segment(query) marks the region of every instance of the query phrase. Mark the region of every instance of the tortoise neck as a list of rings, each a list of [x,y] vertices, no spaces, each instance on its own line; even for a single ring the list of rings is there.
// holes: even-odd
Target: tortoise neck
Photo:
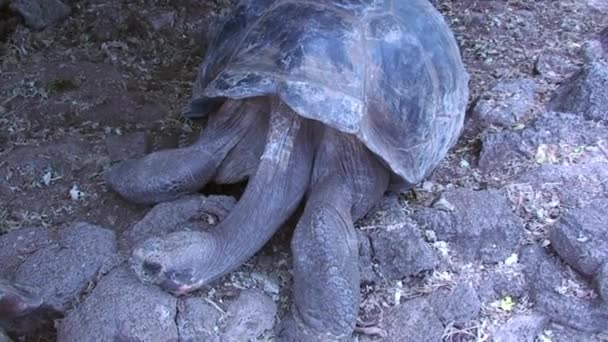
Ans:
[[[309,183],[314,153],[312,145],[310,121],[301,118],[285,105],[275,103],[272,109],[266,147],[255,175],[251,179],[244,194],[228,216],[218,226],[214,232],[222,258],[217,258],[212,268],[219,276],[238,267],[260,250],[263,246],[295,211],[303,198]]]

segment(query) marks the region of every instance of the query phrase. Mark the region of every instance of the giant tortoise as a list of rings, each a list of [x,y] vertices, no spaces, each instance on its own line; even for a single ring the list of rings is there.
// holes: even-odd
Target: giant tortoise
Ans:
[[[293,313],[301,337],[337,339],[350,335],[355,325],[359,302],[358,245],[353,222],[364,216],[390,187],[401,190],[410,188],[424,179],[453,146],[462,128],[468,95],[468,80],[454,36],[443,18],[427,0],[250,0],[242,2],[215,28],[195,83],[189,118],[207,118],[207,124],[198,141],[189,147],[158,151],[142,158],[121,163],[107,173],[108,184],[123,197],[135,203],[153,204],[198,191],[208,182],[231,183],[249,179],[246,189],[233,211],[212,231],[183,231],[145,241],[133,253],[133,266],[142,279],[154,283],[175,294],[188,293],[237,268],[260,249],[304,201],[305,205],[292,239],[295,308]]]
[[[10,320],[24,316],[40,307],[44,303],[38,289],[31,286],[14,282],[0,277],[0,320]]]

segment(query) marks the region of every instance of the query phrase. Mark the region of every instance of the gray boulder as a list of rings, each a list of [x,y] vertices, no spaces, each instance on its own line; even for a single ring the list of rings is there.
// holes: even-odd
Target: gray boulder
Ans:
[[[493,337],[493,341],[498,342],[534,342],[539,334],[543,331],[548,322],[546,316],[536,313],[532,313],[528,314],[520,314],[513,317],[504,325],[497,330]]]
[[[177,326],[179,334],[179,342],[185,342],[208,341],[218,341],[217,333],[219,330],[218,323],[223,313],[203,299],[198,297],[189,297],[179,301],[178,305]]]
[[[608,61],[608,27],[605,27],[599,34],[595,39],[592,39],[586,42],[581,49],[581,54],[586,63],[591,63],[599,61]],[[594,3],[603,4],[604,7],[608,9],[608,4],[603,0],[587,0]]]
[[[503,261],[512,254],[522,239],[524,230],[523,223],[512,211],[504,197],[496,190],[477,191],[466,189],[453,189],[443,193],[443,199],[452,207],[451,211],[440,208],[425,208],[416,212],[413,216],[422,229],[433,230],[438,240],[448,242],[462,259],[469,261],[478,260],[488,263],[497,263]]]
[[[525,272],[531,300],[535,304],[535,309],[550,318],[553,322],[586,332],[599,333],[608,331],[608,308],[597,301],[588,301],[568,296],[558,291],[562,283],[566,281],[559,267],[542,248],[535,246],[529,246],[522,249],[520,261],[525,267]]]
[[[23,17],[27,25],[32,28],[37,30],[41,30],[58,22],[66,18],[70,14],[71,10],[69,6],[59,0],[14,0],[10,6]]]
[[[482,278],[477,289],[477,293],[482,303],[487,304],[506,297],[507,296],[514,298],[521,298],[526,294],[525,281],[521,275],[508,273],[496,272],[491,272]]]
[[[61,313],[65,313],[74,303],[78,301],[82,293],[102,275],[106,273],[119,262],[120,258],[118,251],[115,237],[112,231],[96,226],[84,223],[77,223],[60,231],[58,239],[52,244],[37,251],[30,256],[20,265],[15,274],[15,281],[39,287],[41,291],[41,295],[46,305]]]
[[[488,132],[482,136],[482,147],[478,163],[481,170],[485,172],[496,172],[506,173],[522,164],[528,165],[534,161],[542,163],[551,163],[560,162],[562,158],[569,157],[575,154],[574,147],[596,146],[599,140],[608,140],[608,131],[605,126],[584,118],[581,115],[555,112],[545,112],[522,129],[516,131]],[[602,148],[597,148],[598,151],[588,151],[584,149],[580,151],[581,158],[598,158]],[[544,144],[547,151],[544,156],[539,155],[539,148]]]
[[[558,223],[550,232],[550,240],[554,249],[560,257],[576,270],[589,277],[596,275],[604,263],[608,263],[608,198],[595,200],[582,208],[572,210],[561,217]]]
[[[273,328],[278,308],[276,303],[272,299],[261,292],[256,290],[246,290],[240,293],[238,298],[230,303],[227,309],[228,316],[221,341],[255,341],[265,332]]]
[[[386,196],[380,203],[360,224],[372,230],[369,235],[373,259],[377,262],[380,272],[386,277],[392,279],[399,279],[417,274],[424,271],[431,270],[438,266],[439,262],[438,258],[429,244],[424,241],[421,231],[409,216],[408,209],[401,204],[397,196]]]
[[[585,118],[593,120],[608,120],[608,63],[599,61],[594,61],[584,67],[557,89],[555,94],[548,105],[549,110],[567,112],[583,115]]]
[[[579,330],[566,325],[555,323],[552,322],[546,326],[545,330],[551,332],[551,340],[554,342],[561,342],[584,341],[603,342],[602,334],[595,334]]]
[[[535,103],[535,94],[538,87],[532,79],[517,79],[516,80],[504,81],[497,84],[489,91],[483,94],[473,109],[473,118],[483,125],[493,125],[507,127],[514,125],[526,117],[531,111]]]
[[[57,341],[61,342],[102,341],[178,341],[178,331],[175,323],[177,299],[171,295],[154,286],[144,284],[138,280],[134,274],[125,267],[120,267],[111,272],[101,280],[91,294],[59,324]]]
[[[53,243],[53,240],[48,229],[42,228],[24,228],[20,229],[14,230],[0,236],[0,266],[0,277],[5,278],[12,278],[17,269],[29,255],[34,253],[43,248]]]
[[[462,283],[456,286],[452,291],[446,290],[439,290],[435,292],[430,296],[429,301],[435,312],[444,325],[452,323],[458,326],[475,319],[479,316],[481,309],[481,303],[474,288],[469,284]]]
[[[359,263],[360,279],[361,283],[374,283],[376,280],[376,275],[374,271],[373,264],[373,253],[371,245],[371,241],[367,234],[357,230],[358,243],[359,247]]]
[[[208,341],[255,341],[264,337],[266,332],[272,331],[277,313],[278,307],[274,301],[259,290],[243,290],[239,296],[228,301],[225,311],[198,297],[191,297],[180,301],[178,308],[177,325],[181,342]]]
[[[567,165],[555,165],[545,164],[523,173],[513,182],[514,186],[529,186],[535,191],[546,193],[553,193],[557,195],[561,205],[572,208],[581,206],[593,200],[604,197],[608,197],[608,182],[604,181],[608,178],[608,162],[593,162]]]
[[[568,76],[577,71],[577,67],[567,58],[557,53],[547,52],[542,52],[537,58],[535,65],[535,72],[543,76],[551,81],[557,81],[562,79],[563,77]]]
[[[603,266],[598,273],[595,279],[595,285],[598,291],[600,296],[604,302],[608,303],[608,262],[603,265]]]
[[[391,279],[400,279],[409,276],[415,275],[421,272],[431,270],[438,266],[439,260],[435,253],[429,244],[425,242],[420,231],[416,225],[410,221],[406,221],[401,226],[389,231],[387,230],[379,230],[370,234],[371,238],[371,242],[374,258],[377,262],[381,273],[385,276]]]
[[[383,323],[383,327],[387,334],[385,341],[394,342],[408,341],[429,342],[434,342],[441,341],[444,328],[440,320],[426,298],[416,298],[403,303],[393,308],[387,315]]]

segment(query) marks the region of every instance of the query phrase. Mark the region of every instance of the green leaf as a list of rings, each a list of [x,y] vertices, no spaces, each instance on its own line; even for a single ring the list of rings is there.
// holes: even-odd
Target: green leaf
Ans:
[[[513,300],[510,296],[506,296],[500,301],[499,306],[503,311],[507,311],[508,312],[512,311],[515,304]]]

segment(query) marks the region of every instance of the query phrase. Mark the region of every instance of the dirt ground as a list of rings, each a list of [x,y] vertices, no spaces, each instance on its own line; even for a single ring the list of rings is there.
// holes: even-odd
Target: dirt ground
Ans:
[[[0,34],[6,33],[5,41],[0,41],[0,210],[0,234],[23,227],[40,226],[56,229],[76,221],[85,221],[113,228],[119,233],[141,218],[148,208],[128,204],[106,189],[102,175],[116,160],[141,155],[152,150],[185,145],[197,136],[201,124],[183,119],[181,114],[189,99],[192,82],[204,48],[204,40],[212,19],[221,12],[221,6],[211,1],[177,0],[72,0],[72,15],[58,25],[39,32],[27,28],[8,12],[0,13],[0,22],[5,18]],[[560,56],[574,67],[583,63],[579,51],[584,42],[608,25],[608,13],[602,13],[601,1],[583,0],[445,0],[435,2],[452,27],[461,45],[463,57],[471,77],[471,105],[484,92],[500,81],[522,77],[534,77],[540,87],[533,117],[540,112],[552,92],[567,75],[550,78],[535,73],[535,63],[539,55],[548,53]],[[500,175],[490,178],[475,169],[479,147],[479,135],[474,131],[467,132],[431,178],[434,183],[478,189],[506,182]],[[275,238],[254,261],[226,278],[221,288],[227,293],[248,281],[244,274],[256,273],[279,279],[281,299],[287,296],[289,257],[287,230]],[[364,289],[362,317],[373,322],[386,306],[381,302],[392,295],[396,283]],[[505,320],[505,314],[499,310],[487,310],[476,326],[467,331],[453,331],[445,336],[446,340],[479,340],[492,325]],[[522,212],[524,220],[534,220]],[[216,193],[223,189],[207,189]],[[472,167],[463,168],[463,161]]]

